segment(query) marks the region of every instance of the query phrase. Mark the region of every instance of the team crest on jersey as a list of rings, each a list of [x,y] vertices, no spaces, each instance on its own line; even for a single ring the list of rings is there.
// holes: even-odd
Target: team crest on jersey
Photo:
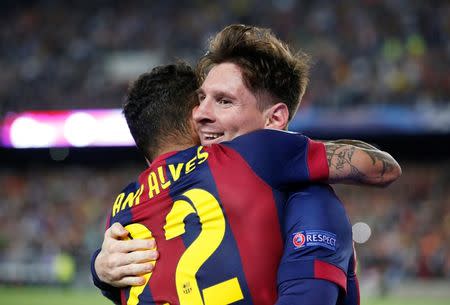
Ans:
[[[293,234],[292,242],[295,249],[297,249],[314,246],[318,246],[326,248],[336,252],[336,235],[330,232],[321,230],[307,230],[294,233]]]

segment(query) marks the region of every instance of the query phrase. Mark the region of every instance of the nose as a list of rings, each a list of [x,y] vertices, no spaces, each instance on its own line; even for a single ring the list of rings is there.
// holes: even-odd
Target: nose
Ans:
[[[212,103],[209,99],[205,99],[200,102],[199,105],[194,108],[193,111],[192,115],[194,120],[197,124],[201,124],[213,122],[215,120],[214,116],[214,112],[212,108]]]

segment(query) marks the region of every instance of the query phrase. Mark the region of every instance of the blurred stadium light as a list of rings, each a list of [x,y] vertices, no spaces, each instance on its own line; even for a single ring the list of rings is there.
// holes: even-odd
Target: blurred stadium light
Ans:
[[[120,109],[106,109],[100,110],[90,109],[88,110],[71,110],[26,112],[8,115],[4,121],[0,123],[2,134],[1,144],[5,147],[20,148],[38,148],[63,147],[134,146],[134,143]],[[450,105],[440,106],[418,107],[414,108],[396,105],[373,106],[373,105],[338,111],[324,107],[318,107],[310,106],[298,112],[290,124],[289,129],[295,131],[302,131],[318,137],[338,137],[343,135],[362,136],[393,136],[440,134],[445,135],[450,133]]]
[[[329,136],[333,137],[340,136],[344,134],[351,134],[354,136],[388,136],[397,135],[401,136],[408,135],[445,134],[450,133],[450,104],[442,106],[414,107],[403,105],[367,105],[339,110],[312,106],[299,110],[296,116],[288,127],[292,130],[308,132],[317,136]]]
[[[32,111],[21,113],[8,115],[2,124],[2,146],[14,148],[34,148],[67,147],[73,146],[78,147],[121,146],[132,146],[134,143],[120,109],[100,110],[91,109],[89,110],[72,110],[50,111]]]

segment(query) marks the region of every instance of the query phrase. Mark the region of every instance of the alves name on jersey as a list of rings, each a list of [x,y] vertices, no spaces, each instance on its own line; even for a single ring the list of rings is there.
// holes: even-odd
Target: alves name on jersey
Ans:
[[[277,296],[276,287],[277,268],[282,254],[283,242],[281,219],[288,192],[301,184],[328,179],[328,168],[324,145],[299,134],[272,130],[262,130],[239,137],[232,141],[205,147],[195,147],[182,151],[169,153],[158,157],[140,176],[138,182],[132,183],[119,194],[112,207],[108,223],[120,222],[130,233],[130,238],[155,238],[160,257],[155,263],[154,271],[146,276],[146,284],[121,290],[121,304],[274,304]]]

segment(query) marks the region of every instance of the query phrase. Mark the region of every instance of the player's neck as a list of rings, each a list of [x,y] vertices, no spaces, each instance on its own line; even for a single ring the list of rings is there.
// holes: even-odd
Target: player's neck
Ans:
[[[158,156],[171,152],[175,151],[179,151],[184,150],[194,145],[193,143],[189,144],[185,143],[186,144],[180,144],[166,145],[162,145],[159,150],[156,151],[156,155]]]
[[[160,148],[156,150],[156,155],[159,156],[170,152],[184,150],[193,146],[197,144],[193,138],[191,137],[186,136],[182,135],[184,136],[169,136],[159,143],[158,148]]]
[[[196,145],[200,145],[198,136],[193,127],[188,133],[179,133],[175,132],[171,134],[166,135],[163,139],[160,140],[157,146],[159,148],[155,150],[155,156],[160,156],[167,153],[184,150]]]

